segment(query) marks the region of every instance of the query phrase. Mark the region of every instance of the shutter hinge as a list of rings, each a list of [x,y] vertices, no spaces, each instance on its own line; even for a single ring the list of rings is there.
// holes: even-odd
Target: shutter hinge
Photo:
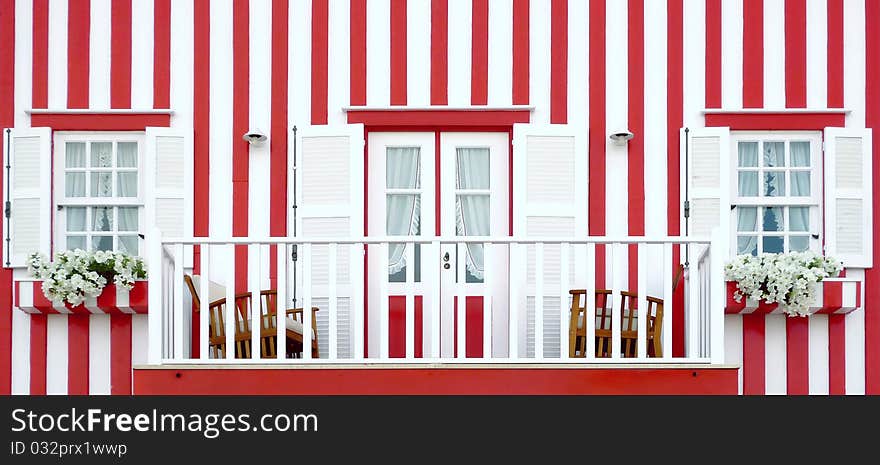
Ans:
[[[684,218],[689,218],[690,214],[690,202],[686,199],[683,204]]]
[[[294,244],[291,256],[292,259],[295,263],[298,259],[298,245],[296,244]]]
[[[5,218],[9,219],[11,216],[11,201],[7,200],[5,201],[4,210],[4,214]]]

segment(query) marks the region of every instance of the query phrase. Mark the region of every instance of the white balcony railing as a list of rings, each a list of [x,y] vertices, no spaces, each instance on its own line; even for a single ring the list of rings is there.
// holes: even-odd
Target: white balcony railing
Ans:
[[[307,239],[293,238],[170,238],[148,242],[149,278],[149,364],[175,363],[448,363],[722,363],[725,292],[721,254],[724,239],[718,234],[710,240],[698,238],[592,237],[580,238],[454,237],[374,237]],[[199,274],[198,295],[210,296],[209,281],[225,283],[225,302],[235,302],[236,263],[246,252],[248,292],[255,296],[272,287],[280,310],[292,306],[291,274],[296,273],[297,304],[302,310],[302,347],[312,347],[312,307],[320,298],[326,312],[317,337],[327,341],[316,360],[309,350],[302,350],[300,358],[289,358],[283,349],[271,358],[261,358],[261,331],[250,331],[251,357],[238,359],[232,349],[218,357],[209,346],[209,298],[202,298],[199,312],[192,313],[190,295],[184,283],[184,274],[193,273],[187,260],[196,245]],[[635,357],[625,359],[618,349],[606,358],[595,357],[595,338],[597,311],[595,299],[586,297],[586,358],[569,358],[570,289],[587,289],[590,297],[599,284],[612,292],[607,309],[611,315],[612,349],[621,347],[621,315],[633,309],[622,308],[621,290],[637,293],[638,309],[647,308],[646,296],[651,295],[664,300],[660,357],[649,357],[645,339],[647,318],[636,317],[639,335]],[[501,281],[504,294],[498,295],[499,286],[454,286],[452,300],[440,294],[450,290],[441,278],[441,250],[451,251],[463,257],[474,243],[484,245],[486,275]],[[405,283],[389,283],[383,275],[368,270],[387,270],[388,245],[404,243],[407,263],[416,263],[413,244],[420,244],[421,275],[417,285],[413,267],[407,267]],[[482,357],[467,357],[467,325],[467,297],[483,297]],[[393,341],[406,349],[393,358],[390,349],[394,336],[389,334],[389,298],[392,294],[405,300],[405,337]],[[677,266],[673,253],[691,259],[678,286],[684,286],[684,331],[674,326],[675,303],[672,295]],[[225,306],[225,347],[236,347],[234,305]],[[252,328],[265,328],[263,316],[257,301],[240,310]],[[684,334],[683,354],[673,354],[673,337],[677,333]],[[415,297],[421,296],[423,317],[421,327],[417,327]],[[276,341],[286,341],[285,325],[274,325]],[[457,260],[458,277],[465,276],[465,260]],[[597,257],[604,256],[605,270],[596,270]],[[370,318],[378,321],[365,321],[364,305],[370,305]],[[500,255],[507,266],[492,270]],[[367,271],[371,283],[368,289],[360,273]],[[198,327],[198,344],[193,346],[193,326]],[[638,252],[635,264],[627,259],[631,250]],[[339,303],[344,295],[347,306],[344,315]],[[422,334],[422,346],[416,347],[416,333]],[[374,260],[369,268],[364,265],[367,254]],[[365,352],[364,337],[370,338],[370,349]],[[293,264],[290,257],[295,249],[299,260]],[[454,337],[450,329],[452,320],[457,327]],[[449,302],[464,302],[448,309]],[[157,229],[150,237],[162,237]],[[456,318],[444,320],[454,312]]]

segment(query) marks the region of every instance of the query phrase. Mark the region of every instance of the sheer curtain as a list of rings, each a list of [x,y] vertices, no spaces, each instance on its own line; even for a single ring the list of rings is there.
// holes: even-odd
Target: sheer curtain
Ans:
[[[65,168],[85,168],[86,154],[86,148],[85,143],[78,142],[74,143],[69,142],[65,144]],[[67,172],[65,175],[65,197],[80,197],[85,196],[85,184],[86,180],[84,171],[78,172]]]
[[[805,168],[810,166],[810,146],[809,142],[790,142],[790,148],[791,166],[795,168],[803,167]],[[810,171],[791,171],[791,195],[796,196],[808,196],[811,194],[810,189]]]
[[[458,194],[456,198],[456,234],[463,236],[490,236],[490,196],[486,194]],[[458,189],[489,189],[489,151],[485,148],[457,148],[456,184]],[[468,272],[478,279],[484,279],[484,257],[482,244],[469,244],[466,265]]]
[[[738,143],[738,167],[757,167],[758,163],[758,144],[753,142]],[[738,191],[740,196],[758,196],[758,173],[755,171],[740,171],[738,178]]]
[[[747,231],[751,232],[756,230],[758,209],[755,207],[745,207],[739,206],[737,209],[737,230],[742,232]],[[751,254],[757,250],[757,235],[751,236],[738,236],[737,247],[737,254]]]
[[[415,189],[420,187],[420,149],[416,147],[388,147],[386,153],[386,188],[391,189]],[[420,216],[420,194],[386,194],[386,232],[389,236],[400,235],[418,235]],[[389,274],[397,273],[406,266],[405,243],[389,244]]]

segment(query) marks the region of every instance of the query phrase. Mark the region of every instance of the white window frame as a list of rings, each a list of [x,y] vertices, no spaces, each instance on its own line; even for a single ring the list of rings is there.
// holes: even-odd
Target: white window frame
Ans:
[[[730,234],[731,240],[730,252],[732,257],[738,253],[738,241],[737,208],[741,206],[758,207],[810,207],[809,250],[821,253],[823,237],[823,148],[821,131],[731,131],[730,138],[731,142],[730,171],[731,209]],[[772,171],[786,171],[786,190],[790,189],[790,175],[791,170],[789,143],[793,141],[810,141],[810,167],[811,177],[809,197],[792,197],[788,196],[774,197],[748,197],[740,196],[738,190],[738,142],[785,142],[785,150],[786,162],[785,167],[773,168]],[[758,254],[763,251],[762,236],[775,236],[782,235],[784,239],[784,250],[788,250],[790,233],[789,228],[789,218],[787,212],[783,216],[785,224],[783,231],[778,232],[762,231],[760,214],[759,213],[757,230],[752,234],[741,234],[758,236]],[[759,190],[763,186],[761,174],[764,170],[763,166],[763,150],[759,147],[758,156]]]
[[[53,191],[54,235],[55,251],[68,250],[65,208],[70,207],[138,207],[138,230],[135,234],[144,234],[145,210],[145,152],[145,132],[99,131],[72,131],[70,132],[54,132],[53,137]],[[91,197],[88,188],[85,197],[66,197],[65,174],[66,170],[65,151],[66,142],[136,142],[138,146],[137,172],[138,176],[138,196],[127,198],[110,197],[104,198]],[[113,237],[118,236],[118,215],[115,214]],[[143,242],[138,240],[139,255],[144,255]],[[87,154],[86,159],[87,167],[89,162]],[[114,190],[118,186],[114,182]],[[88,238],[85,245],[89,246]],[[87,233],[87,238],[92,235]]]

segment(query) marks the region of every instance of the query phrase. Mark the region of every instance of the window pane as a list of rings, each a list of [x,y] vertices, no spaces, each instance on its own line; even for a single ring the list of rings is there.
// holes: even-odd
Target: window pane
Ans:
[[[66,231],[86,231],[86,207],[66,207]]]
[[[124,167],[137,168],[137,142],[119,142],[117,145],[117,167]]]
[[[778,171],[764,172],[764,196],[773,197],[785,196],[785,179],[784,172]]]
[[[790,187],[792,196],[810,196],[811,191],[810,180],[811,174],[807,171],[791,171],[791,185]]]
[[[758,142],[738,142],[738,167],[758,167]]]
[[[763,212],[762,227],[762,231],[784,231],[783,208],[781,207],[765,207]]]
[[[758,172],[754,171],[740,171],[738,174],[738,196],[751,197],[758,196]]]
[[[420,147],[388,147],[386,153],[386,188],[416,188],[420,187],[419,171]]]
[[[757,255],[757,236],[737,236],[737,254],[746,254]]]
[[[763,239],[763,253],[780,253],[784,252],[784,242],[782,236],[765,236]]]
[[[93,224],[92,231],[113,231],[113,207],[97,207],[92,210],[93,216]]]
[[[67,243],[66,245],[68,250],[81,249],[86,250],[85,236],[67,236]]]
[[[489,152],[489,148],[457,148],[456,179],[456,187],[462,189],[490,189],[490,184],[489,175],[490,171]]]
[[[112,143],[108,142],[91,142],[91,167],[112,167]]]
[[[93,236],[92,240],[92,244],[93,250],[113,251],[113,236]]]
[[[790,145],[791,166],[796,167],[810,167],[810,143],[805,141],[793,141]]]
[[[91,196],[96,197],[112,197],[112,173],[108,172],[93,172],[91,175]]]
[[[790,251],[805,251],[809,249],[809,236],[791,236],[789,239]]]
[[[789,207],[789,230],[803,232],[809,231],[810,220],[809,211],[809,207]]]
[[[139,255],[138,246],[138,236],[119,236],[119,251],[127,253],[131,255]]]
[[[120,172],[117,174],[118,180],[118,185],[117,187],[118,197],[137,197],[137,172]]]
[[[118,231],[138,231],[138,207],[118,207]]]
[[[764,167],[781,167],[785,166],[784,155],[784,142],[764,142]]]
[[[65,142],[65,166],[68,168],[84,168],[86,156],[85,155],[86,147],[84,142]]]
[[[73,173],[65,173],[65,193],[66,197],[84,197],[86,194],[86,190],[85,186],[86,182],[86,176],[85,172],[75,172]]]
[[[757,207],[737,207],[737,231],[757,231]]]

